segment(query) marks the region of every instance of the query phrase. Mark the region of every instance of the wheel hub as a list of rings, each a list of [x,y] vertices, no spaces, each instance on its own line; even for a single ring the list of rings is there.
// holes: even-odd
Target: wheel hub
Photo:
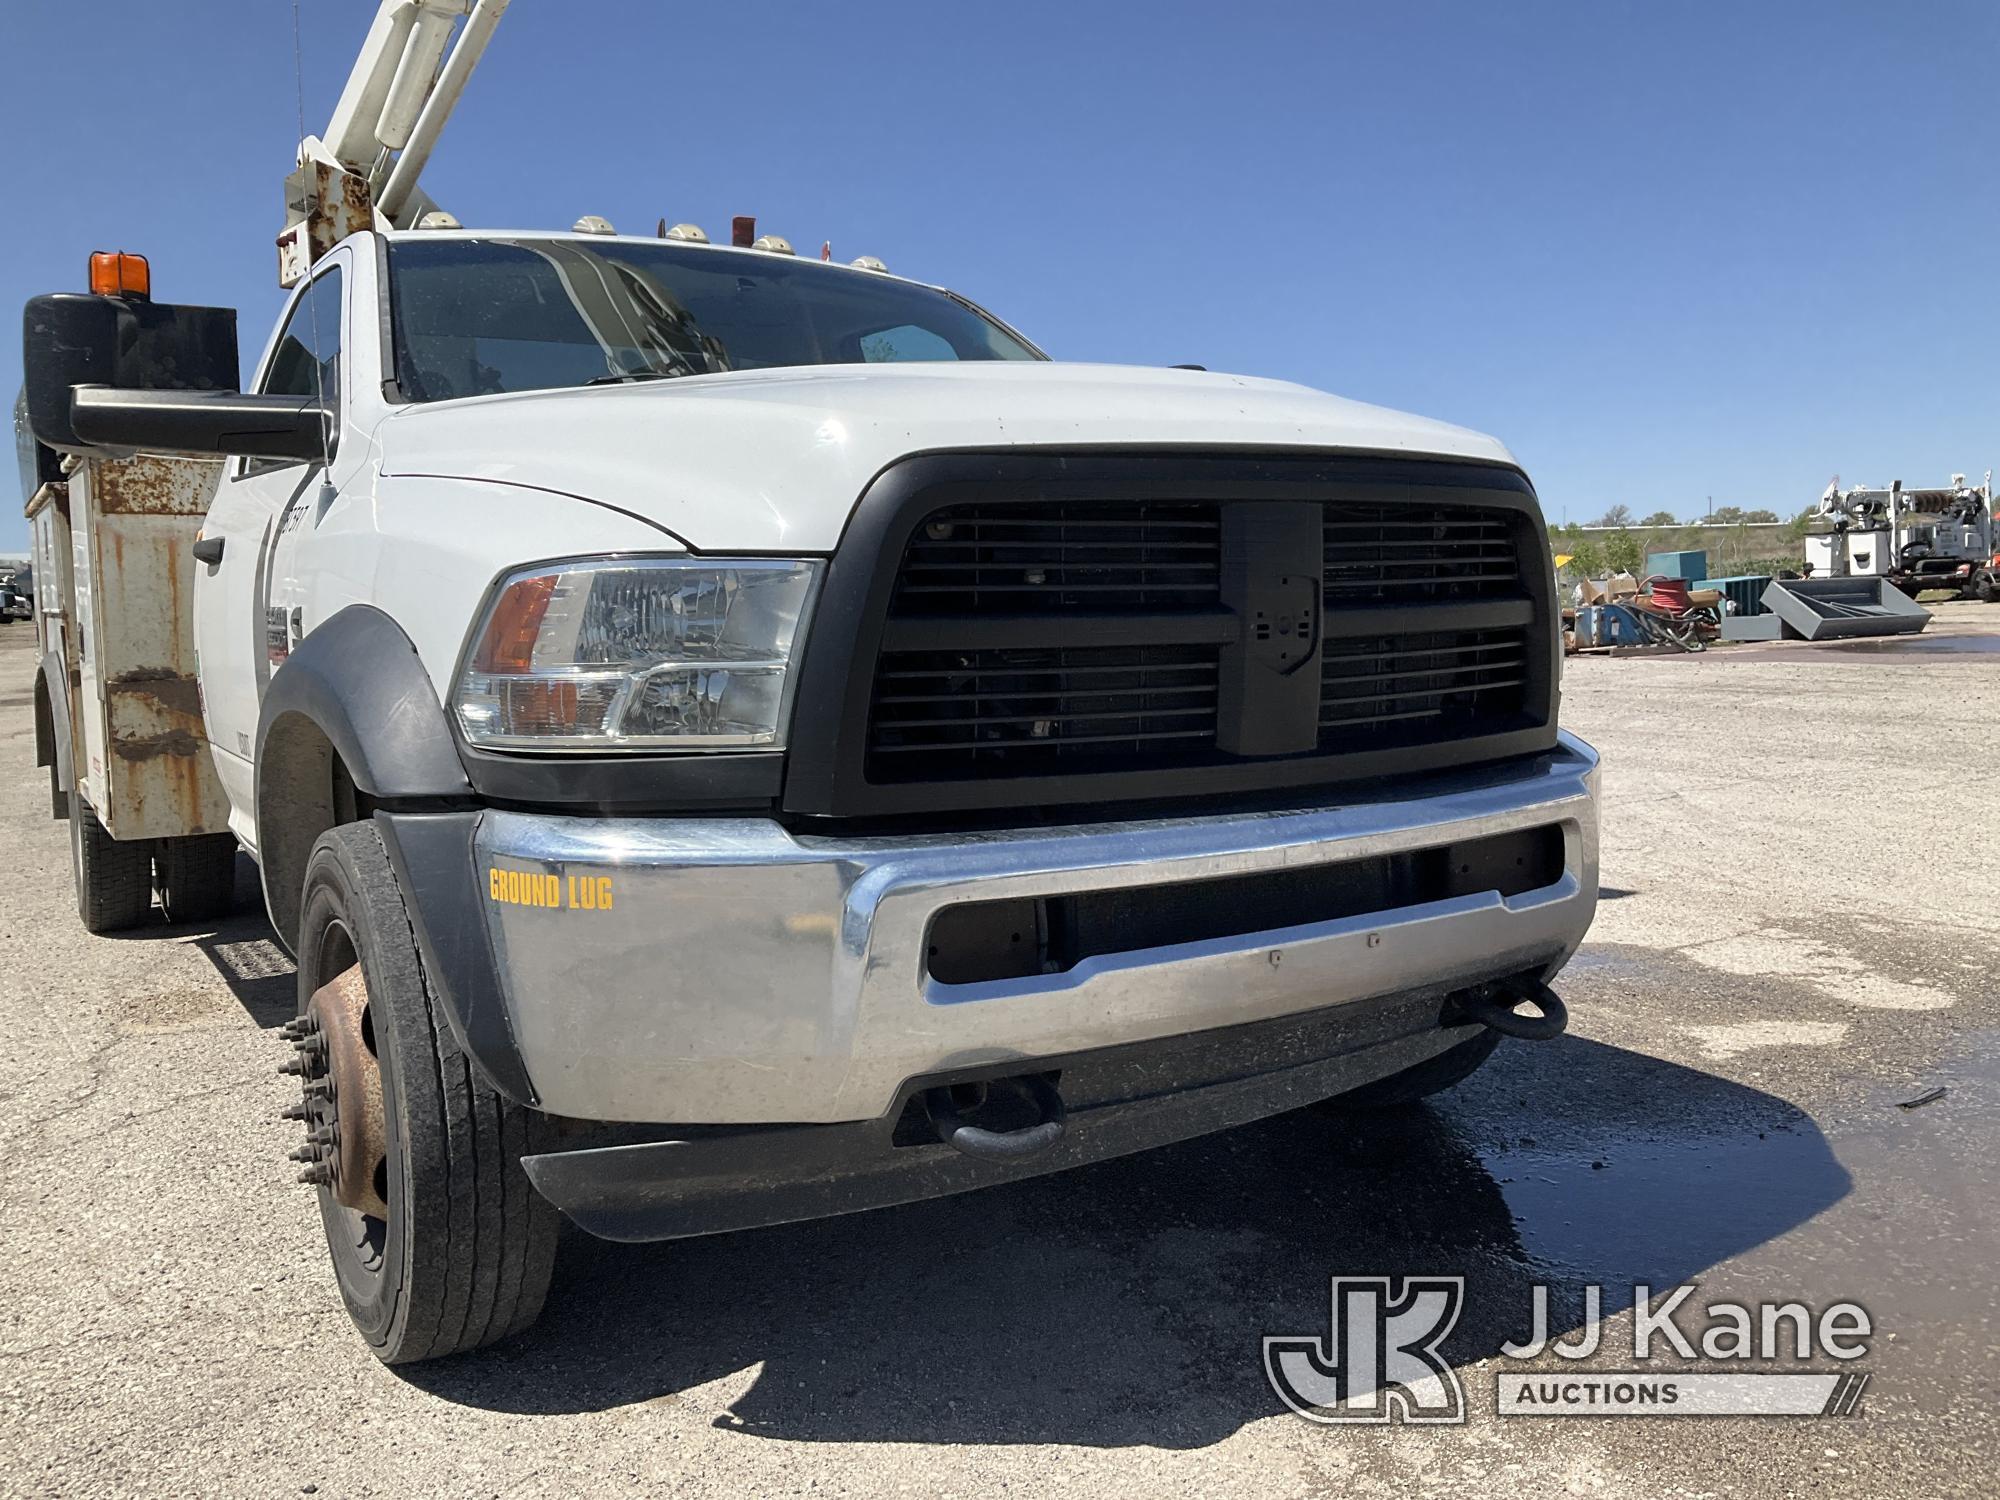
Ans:
[[[385,1220],[389,1212],[381,1190],[386,1149],[380,1069],[368,1013],[368,990],[359,964],[348,968],[312,993],[304,1013],[282,1029],[297,1054],[279,1069],[302,1078],[303,1100],[282,1112],[285,1118],[302,1121],[308,1131],[305,1145],[291,1153],[291,1159],[305,1164],[297,1180],[326,1189],[342,1207]]]

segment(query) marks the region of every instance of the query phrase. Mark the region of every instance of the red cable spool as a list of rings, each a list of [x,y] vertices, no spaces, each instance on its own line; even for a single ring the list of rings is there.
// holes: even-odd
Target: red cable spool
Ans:
[[[1656,609],[1677,615],[1687,613],[1692,607],[1688,581],[1681,579],[1674,579],[1656,575],[1647,580],[1651,603]]]

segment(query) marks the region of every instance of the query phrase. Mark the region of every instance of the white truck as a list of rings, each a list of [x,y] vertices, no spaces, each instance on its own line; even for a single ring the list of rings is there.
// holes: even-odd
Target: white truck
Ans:
[[[1990,471],[1977,487],[1963,474],[1953,474],[1947,486],[1928,489],[1905,488],[1899,479],[1885,489],[1863,485],[1842,490],[1835,479],[1817,502],[1804,543],[1806,570],[1810,577],[1882,577],[1913,598],[1925,590],[1946,589],[1987,602],[2000,602],[2000,526],[1996,526]]]
[[[1597,759],[1557,725],[1559,634],[1544,525],[1528,479],[1492,438],[1276,382],[1207,372],[1061,364],[963,297],[878,270],[679,238],[451,228],[401,166],[428,145],[499,9],[481,0],[446,59],[452,0],[388,0],[326,140],[306,142],[283,259],[298,288],[239,394],[230,314],[113,295],[38,297],[26,313],[28,428],[68,489],[141,453],[223,460],[189,557],[202,734],[233,837],[256,861],[272,926],[298,962],[294,1105],[341,1295],[379,1358],[412,1361],[491,1343],[535,1319],[550,1277],[558,1212],[610,1239],[665,1239],[842,1212],[1018,1179],[1328,1100],[1343,1108],[1408,1102],[1469,1075],[1504,1036],[1553,1037],[1565,1014],[1548,985],[1587,931],[1597,897]],[[71,750],[49,754],[72,819],[92,811]],[[47,724],[53,742],[96,709]]]

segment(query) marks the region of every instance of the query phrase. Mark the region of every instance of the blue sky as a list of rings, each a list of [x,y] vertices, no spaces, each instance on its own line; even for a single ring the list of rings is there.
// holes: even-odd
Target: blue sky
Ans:
[[[1492,431],[1515,448],[1554,518],[1591,519],[1614,502],[1693,515],[1713,503],[1798,510],[1830,479],[1926,482],[2000,465],[2000,378],[1991,355],[2000,234],[1994,70],[2000,11],[1989,4],[1257,3],[759,4],[515,1],[424,181],[468,225],[564,226],[586,211],[643,233],[662,215],[724,233],[734,212],[812,252],[827,238],[842,259],[866,252],[983,301],[1061,358],[1204,365],[1280,377]],[[0,240],[0,292],[10,309],[35,292],[79,287],[90,249],[122,247],[148,253],[161,299],[236,305],[251,359],[280,304],[271,245],[298,128],[290,6],[274,0],[12,4],[0,72],[8,231]],[[303,0],[304,119],[321,129],[374,7],[365,0]],[[22,549],[26,530],[11,502],[0,513],[0,554]],[[19,385],[18,343],[0,340],[0,389]]]

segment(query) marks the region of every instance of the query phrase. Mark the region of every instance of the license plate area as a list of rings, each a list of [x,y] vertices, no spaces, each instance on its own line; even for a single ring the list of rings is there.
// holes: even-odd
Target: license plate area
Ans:
[[[1399,909],[1491,890],[1506,898],[1556,884],[1564,871],[1564,840],[1560,824],[1547,825],[1427,848],[1255,874],[954,905],[934,917],[925,944],[927,972],[939,984],[965,984],[1067,972],[1086,959],[1195,941],[1214,940]]]

